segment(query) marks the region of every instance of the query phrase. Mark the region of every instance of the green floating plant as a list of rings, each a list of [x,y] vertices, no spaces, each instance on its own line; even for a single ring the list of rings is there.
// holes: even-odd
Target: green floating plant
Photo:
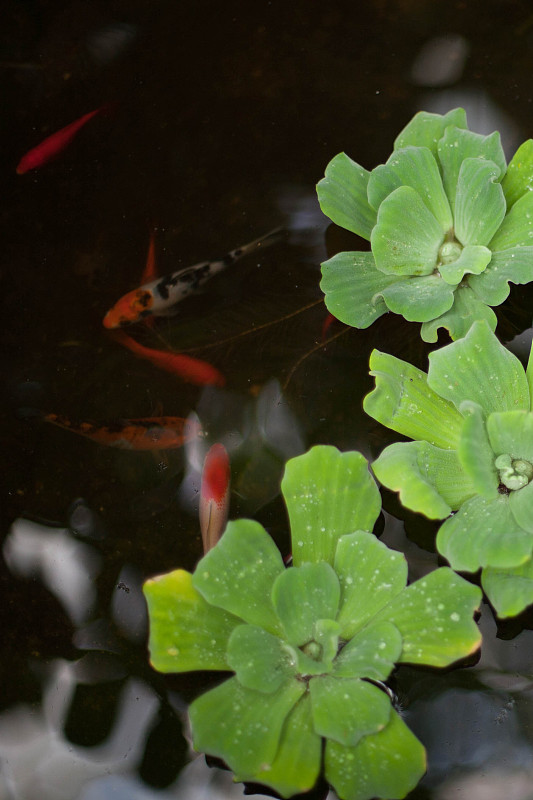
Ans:
[[[456,571],[475,572],[482,567],[482,586],[500,617],[514,616],[533,602],[533,359],[531,354],[526,372],[519,360],[500,343],[485,321],[477,321],[464,338],[430,354],[428,374],[390,355],[374,350],[370,360],[371,374],[375,376],[376,388],[363,400],[366,412],[384,425],[416,441],[389,445],[372,465],[374,473],[384,485],[398,492],[403,505],[432,519],[447,519],[437,533],[436,547]]]
[[[249,520],[230,522],[222,539],[199,563],[193,575],[181,569],[148,581],[144,586],[149,609],[151,662],[159,671],[230,670],[235,675],[196,699],[189,707],[194,749],[222,758],[235,773],[235,780],[258,782],[270,786],[284,797],[312,789],[322,768],[341,799],[364,800],[375,797],[402,798],[415,786],[425,770],[425,750],[392,706],[382,686],[396,663],[426,664],[442,668],[476,650],[481,636],[472,618],[482,592],[445,566],[406,587],[408,567],[402,554],[390,550],[370,532],[381,509],[379,493],[363,456],[359,452],[341,453],[333,447],[319,446],[288,462],[281,487],[290,517],[294,566],[286,568],[273,540],[259,523]]]
[[[494,331],[497,318],[490,307],[499,305],[509,296],[509,282],[524,284],[533,279],[533,139],[522,144],[507,167],[498,131],[486,137],[468,130],[465,111],[458,107],[444,115],[419,112],[397,137],[389,161],[369,172],[341,152],[329,164],[317,188],[321,209],[333,222],[371,241],[371,252],[342,252],[322,264],[322,288],[329,311],[348,325],[363,329],[389,310],[411,321],[422,322],[421,335],[426,342],[436,342],[439,327],[447,328],[453,340],[464,336],[474,320],[484,319]]]

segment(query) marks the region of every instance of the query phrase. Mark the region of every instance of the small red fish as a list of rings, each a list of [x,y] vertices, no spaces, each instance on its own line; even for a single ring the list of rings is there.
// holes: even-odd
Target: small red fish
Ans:
[[[220,539],[226,526],[229,508],[230,490],[230,465],[228,453],[222,444],[217,443],[210,448],[206,456],[203,466],[199,508],[200,524],[204,553],[208,552]]]
[[[140,344],[122,330],[115,330],[112,334],[115,339],[140,358],[150,361],[154,366],[179,376],[187,382],[201,386],[208,385],[225,386],[225,377],[214,367],[206,362],[184,354],[153,349]]]
[[[155,252],[155,233],[154,228],[151,228],[146,262],[141,278],[141,283],[143,284],[153,280],[157,277],[157,272]]]
[[[99,113],[109,107],[105,105],[88,113],[46,138],[39,144],[27,152],[21,159],[16,169],[17,174],[23,174],[31,170],[36,169],[46,164],[60,154],[71,142],[83,126]]]
[[[187,442],[201,435],[201,427],[197,421],[179,417],[156,417],[128,419],[102,425],[94,422],[85,422],[77,423],[61,415],[51,413],[42,415],[44,420],[88,438],[97,443],[121,449],[142,451],[174,449],[182,446]]]
[[[338,319],[330,313],[328,313],[325,319],[322,327],[321,336],[321,341],[324,342],[326,337],[327,332],[329,329],[329,327]]]

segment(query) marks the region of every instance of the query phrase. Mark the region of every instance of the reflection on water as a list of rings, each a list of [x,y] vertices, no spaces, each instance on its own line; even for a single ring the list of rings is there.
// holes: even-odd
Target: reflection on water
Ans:
[[[507,155],[531,133],[533,19],[525,4],[487,0],[483,7],[420,0],[310,3],[200,4],[131,2],[46,4],[8,0],[0,37],[0,84],[5,112],[1,131],[4,203],[0,278],[4,303],[1,441],[5,456],[1,579],[9,600],[2,605],[5,698],[0,711],[0,800],[151,800],[243,797],[243,787],[189,751],[185,708],[205,687],[200,676],[160,676],[149,668],[142,580],[177,566],[192,569],[202,552],[196,511],[200,468],[209,445],[220,440],[231,455],[232,491],[230,517],[255,515],[283,548],[287,545],[286,515],[278,495],[284,460],[319,442],[377,455],[390,435],[362,413],[361,398],[370,388],[367,357],[374,346],[426,368],[427,352],[415,326],[385,317],[367,331],[327,330],[338,338],[323,341],[324,310],[319,289],[319,262],[338,251],[362,249],[356,237],[329,226],[315,199],[314,187],[329,160],[341,149],[369,169],[387,158],[396,134],[419,108],[441,112],[464,105],[473,131],[500,130]],[[393,677],[404,715],[428,747],[430,771],[412,800],[527,800],[533,778],[532,615],[498,628],[486,606],[480,620],[485,640],[478,665],[444,674],[401,667]],[[185,351],[221,369],[228,383],[224,389],[192,387],[117,346],[102,330],[102,316],[117,298],[138,284],[151,228],[157,227],[158,267],[162,275],[228,250],[280,224],[290,231],[285,245],[232,266],[174,317],[135,332],[146,346]],[[116,452],[18,414],[22,406],[93,421],[197,413],[207,436],[165,454]],[[383,540],[407,554],[413,580],[436,566],[432,526],[407,516],[385,495]],[[95,119],[56,161],[27,176],[14,175],[20,156],[50,133],[106,102],[118,102],[112,115]],[[524,288],[498,309],[499,331],[524,360],[529,350],[532,299]]]
[[[40,708],[20,705],[0,714],[0,756],[3,768],[4,796],[30,799],[61,800],[79,796],[80,791],[87,782],[99,776],[134,771],[143,756],[147,730],[157,710],[158,700],[154,693],[144,682],[131,678],[126,681],[118,701],[113,728],[103,744],[90,748],[76,747],[64,737],[64,727],[76,686],[75,665],[59,659],[48,665],[42,676],[43,698]]]
[[[94,549],[74,539],[67,530],[53,529],[19,518],[13,525],[3,545],[3,555],[12,573],[27,577],[39,577],[47,588],[56,596],[75,625],[79,625],[88,618],[92,611],[96,597],[94,581],[100,570],[101,558]]]
[[[233,486],[240,515],[251,515],[278,496],[284,464],[289,459],[304,452],[305,446],[301,424],[289,405],[277,380],[273,379],[264,384],[255,399],[212,387],[207,387],[202,393],[197,408],[198,416],[203,428],[209,433],[206,438],[193,440],[186,445],[186,473],[179,490],[179,496],[182,506],[190,512],[197,515],[202,468],[206,454],[212,443],[218,442],[224,445],[229,455],[234,475]]]

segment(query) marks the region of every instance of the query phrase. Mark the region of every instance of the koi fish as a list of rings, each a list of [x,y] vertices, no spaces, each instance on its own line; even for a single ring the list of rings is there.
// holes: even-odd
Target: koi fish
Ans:
[[[44,420],[65,429],[86,437],[97,443],[121,449],[141,451],[174,449],[182,446],[187,442],[201,435],[201,427],[198,422],[186,418],[165,416],[161,417],[135,418],[102,425],[92,422],[74,422],[64,416],[52,413],[42,415]]]
[[[56,157],[69,145],[82,127],[88,123],[91,119],[104,110],[109,107],[105,105],[88,113],[46,138],[38,145],[27,152],[21,159],[16,169],[17,174],[23,174],[31,170],[36,169],[44,165]]]
[[[228,454],[223,444],[214,444],[208,451],[203,466],[199,510],[200,524],[204,553],[208,552],[220,539],[226,526],[229,508],[230,488],[230,464]]]
[[[155,231],[152,226],[150,233],[149,244],[145,266],[141,278],[141,283],[144,284],[150,281],[155,280],[158,274],[156,263],[155,246]],[[146,317],[144,321],[147,327],[153,327],[156,318],[152,316],[150,317]]]
[[[153,365],[168,372],[178,375],[187,382],[201,386],[208,385],[225,386],[225,378],[222,373],[209,363],[187,355],[169,351],[163,351],[147,347],[138,342],[121,330],[113,331],[113,338],[123,345],[140,358],[150,361]]]
[[[252,251],[256,248],[268,246],[280,241],[285,232],[279,228],[241,247],[231,251],[222,258],[212,261],[206,261],[166,275],[146,283],[121,297],[113,307],[108,311],[103,320],[103,324],[106,328],[113,329],[137,322],[149,316],[172,316],[175,312],[174,306],[182,300],[200,289],[209,279]]]

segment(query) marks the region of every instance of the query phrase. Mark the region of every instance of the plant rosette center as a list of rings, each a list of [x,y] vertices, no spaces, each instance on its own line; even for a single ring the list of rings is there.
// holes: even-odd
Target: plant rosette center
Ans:
[[[373,464],[373,472],[385,486],[398,492],[405,506],[432,519],[445,519],[437,534],[437,548],[455,570],[474,573],[481,569],[482,586],[499,617],[514,616],[533,603],[533,362],[531,354],[526,372],[518,359],[500,343],[485,321],[476,321],[464,338],[430,354],[427,374],[398,359],[376,351],[371,355],[371,371],[376,379],[376,387],[364,400],[365,411],[386,426],[414,440],[388,446]]]
[[[380,686],[399,662],[445,667],[478,648],[481,635],[472,618],[482,593],[445,566],[407,586],[407,564],[402,554],[388,549],[370,532],[381,508],[378,490],[361,453],[340,453],[335,448],[320,446],[287,463],[281,488],[290,517],[294,566],[286,568],[275,543],[259,523],[249,520],[231,521],[219,542],[201,559],[193,575],[181,569],[148,581],[144,586],[150,614],[150,651],[152,664],[161,671],[226,670],[234,673],[229,679],[198,697],[189,707],[194,749],[222,758],[240,780],[264,783],[285,798],[311,789],[321,771],[342,800],[368,800],[374,797],[404,797],[415,785],[425,770],[425,750],[392,706],[389,696]]]
[[[515,491],[527,486],[533,477],[533,464],[521,458],[513,459],[511,455],[507,454],[502,454],[496,458],[494,464],[498,472],[500,481],[509,491]]]
[[[501,304],[509,294],[509,283],[527,283],[533,280],[533,140],[526,140],[507,166],[498,131],[484,137],[469,130],[464,109],[456,108],[443,115],[419,112],[396,138],[393,151],[387,162],[369,171],[341,153],[332,159],[316,189],[322,210],[332,221],[370,241],[371,252],[341,252],[322,264],[322,287],[329,312],[348,325],[364,329],[388,310],[403,315],[406,320],[422,322],[421,335],[425,341],[436,342],[439,328],[447,328],[453,340],[463,337],[475,320],[485,320],[494,331],[497,319],[491,307]]]
[[[439,249],[438,255],[437,270],[440,266],[455,263],[460,258],[463,248],[459,242],[455,240],[452,241],[446,240]]]

